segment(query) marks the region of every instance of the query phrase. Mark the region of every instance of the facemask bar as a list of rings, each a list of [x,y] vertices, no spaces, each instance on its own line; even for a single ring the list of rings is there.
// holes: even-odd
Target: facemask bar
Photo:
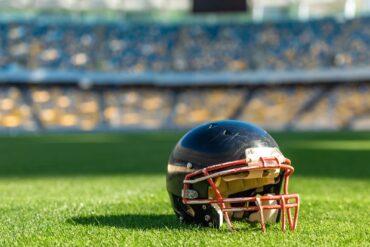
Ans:
[[[258,211],[260,215],[261,228],[264,233],[266,230],[266,226],[263,212],[264,210],[281,209],[282,224],[282,231],[285,231],[286,214],[287,214],[288,222],[291,230],[295,230],[297,226],[299,207],[299,194],[289,194],[288,191],[289,176],[294,172],[294,168],[291,165],[291,161],[285,158],[284,162],[280,162],[276,157],[261,157],[258,161],[250,162],[249,163],[244,159],[220,164],[207,167],[186,175],[184,181],[184,185],[182,193],[183,203],[186,204],[217,204],[220,208],[223,214],[223,216],[230,230],[232,231],[235,229],[231,223],[228,212],[247,211]],[[277,195],[270,195],[251,197],[223,198],[216,185],[215,184],[213,179],[217,177],[255,170],[264,170],[266,169],[281,169],[284,173],[283,194]],[[203,181],[207,180],[214,192],[216,198],[208,199],[195,199],[183,195],[189,195],[189,185]],[[242,203],[245,202],[254,202],[257,206],[231,207],[227,207],[225,203]],[[278,201],[278,204],[272,205],[263,205],[262,201],[273,201]],[[295,208],[294,218],[292,218],[291,209]]]

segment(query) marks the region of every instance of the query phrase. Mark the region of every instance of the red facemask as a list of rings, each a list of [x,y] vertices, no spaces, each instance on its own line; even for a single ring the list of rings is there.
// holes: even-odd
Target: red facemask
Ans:
[[[250,150],[246,150],[246,159],[239,160],[215,165],[204,168],[188,174],[185,177],[182,194],[183,204],[210,204],[216,209],[226,222],[230,230],[234,230],[229,214],[232,212],[252,212],[259,217],[255,217],[261,224],[262,231],[266,232],[266,218],[269,212],[273,210],[281,210],[282,230],[285,231],[286,225],[286,218],[288,218],[288,222],[291,230],[295,230],[297,226],[299,207],[299,194],[289,194],[288,189],[289,177],[294,171],[290,160],[285,158],[280,152],[272,157],[257,157],[259,154],[251,154]],[[215,183],[214,179],[219,177],[255,171],[264,171],[269,169],[278,169],[282,172],[283,182],[283,193],[276,195],[265,195],[249,197],[240,197],[234,198],[224,197]],[[213,190],[214,197],[201,199],[199,198],[194,198],[193,192],[188,186],[203,181],[208,181],[211,190]],[[232,203],[248,203],[252,202],[256,205],[246,206],[241,206],[235,207],[229,205]]]

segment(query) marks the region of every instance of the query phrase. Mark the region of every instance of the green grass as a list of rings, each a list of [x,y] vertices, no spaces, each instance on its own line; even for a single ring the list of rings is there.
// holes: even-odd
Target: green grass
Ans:
[[[12,246],[16,245],[29,246],[72,246],[79,245],[88,246],[111,245],[129,246],[289,246],[370,246],[370,133],[347,133],[278,133],[274,134],[286,156],[291,158],[296,169],[290,184],[290,191],[301,193],[301,209],[297,232],[281,233],[279,224],[269,225],[265,235],[260,232],[259,226],[241,222],[236,223],[238,231],[230,234],[225,225],[222,229],[210,229],[181,225],[173,215],[165,188],[165,173],[168,154],[181,133],[110,134],[22,136],[18,137],[0,137],[0,246]]]

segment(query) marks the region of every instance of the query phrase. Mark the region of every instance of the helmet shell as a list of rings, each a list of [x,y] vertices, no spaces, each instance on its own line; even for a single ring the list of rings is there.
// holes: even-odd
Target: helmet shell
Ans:
[[[245,122],[234,120],[223,120],[204,124],[194,128],[185,134],[178,142],[174,148],[169,158],[168,165],[166,185],[174,211],[183,220],[194,223],[207,224],[202,220],[203,212],[200,217],[198,212],[195,212],[196,217],[189,217],[189,214],[183,211],[189,210],[188,205],[183,205],[181,199],[181,192],[183,188],[183,182],[185,175],[199,169],[218,164],[247,158],[244,151],[248,148],[265,147],[279,148],[274,139],[263,129]],[[208,198],[208,182],[204,181],[193,185],[193,188],[197,191],[199,198]],[[191,205],[195,211],[201,208],[209,207],[209,205]],[[205,213],[215,215],[215,212],[207,209]],[[273,189],[276,193],[280,188],[280,184]],[[213,222],[214,226],[220,222]]]

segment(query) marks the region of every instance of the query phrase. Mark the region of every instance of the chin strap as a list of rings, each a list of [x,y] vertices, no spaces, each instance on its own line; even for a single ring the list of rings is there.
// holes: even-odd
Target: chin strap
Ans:
[[[223,214],[221,209],[217,203],[212,203],[211,205],[216,211],[218,215],[218,218],[219,216],[217,223],[218,221],[218,225],[216,227],[218,228],[222,226],[223,224],[223,218],[224,220]]]

